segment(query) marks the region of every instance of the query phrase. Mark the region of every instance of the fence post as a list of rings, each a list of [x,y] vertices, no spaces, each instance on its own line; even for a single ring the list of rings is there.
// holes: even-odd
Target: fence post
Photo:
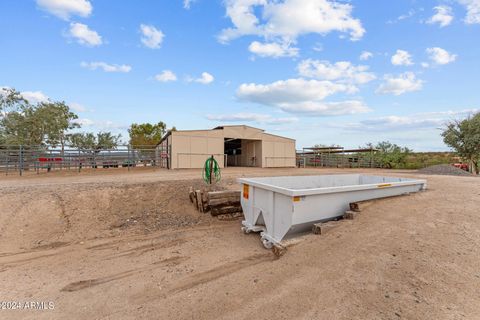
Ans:
[[[81,161],[80,156],[81,158],[80,149],[79,147],[78,150],[78,155],[77,160],[78,158],[77,162],[78,160],[78,170],[79,174],[81,172],[81,168],[82,166],[80,165]]]
[[[24,162],[23,155],[23,147],[24,146],[20,145],[19,154],[19,172],[20,176],[22,176],[23,170],[23,160]]]
[[[130,171],[130,167],[132,164],[131,165],[130,154],[130,143],[127,147],[127,165],[128,171]]]
[[[370,154],[370,167],[373,168],[374,166],[374,162],[373,149],[371,149]]]
[[[6,175],[8,175],[9,167],[10,163],[9,162],[9,154],[10,150],[7,148],[9,148],[7,145],[6,149],[7,147],[5,154],[6,171]]]

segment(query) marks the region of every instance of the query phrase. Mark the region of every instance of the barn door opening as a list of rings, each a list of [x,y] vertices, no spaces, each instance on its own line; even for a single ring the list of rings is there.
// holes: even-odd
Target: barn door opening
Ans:
[[[260,161],[261,155],[261,141],[259,140],[238,139],[232,138],[225,138],[225,153],[227,156],[227,166],[229,167],[233,166],[254,167],[260,167],[261,165]]]
[[[242,146],[241,139],[224,138],[224,142],[224,151],[227,156],[227,167],[238,166],[242,166],[242,158],[241,160],[242,154]]]

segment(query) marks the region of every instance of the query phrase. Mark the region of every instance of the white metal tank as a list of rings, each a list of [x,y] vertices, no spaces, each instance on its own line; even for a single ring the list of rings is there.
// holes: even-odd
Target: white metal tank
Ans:
[[[256,178],[239,178],[238,182],[242,184],[241,203],[245,218],[242,229],[245,233],[254,232],[261,232],[261,238],[265,248],[271,248],[273,244],[280,243],[285,236],[308,230],[315,223],[330,220],[343,215],[349,208],[350,203],[417,192],[426,189],[427,180],[421,180],[393,177],[389,177],[354,174],[343,174],[339,175],[303,176],[268,177]]]

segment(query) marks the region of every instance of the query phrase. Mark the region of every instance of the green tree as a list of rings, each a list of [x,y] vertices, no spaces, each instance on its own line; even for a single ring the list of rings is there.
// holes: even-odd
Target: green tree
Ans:
[[[9,145],[25,145],[30,146],[42,144],[44,135],[43,132],[44,127],[40,120],[36,115],[36,110],[34,106],[28,105],[24,105],[21,110],[10,111],[5,113],[1,121],[1,125],[5,143]]]
[[[69,134],[67,138],[70,146],[84,151],[88,150],[92,150],[96,148],[97,144],[96,134],[92,133],[72,133],[74,134]]]
[[[110,132],[101,132],[97,133],[97,148],[108,149],[114,149],[120,144],[121,140],[121,134],[115,135]]]
[[[67,132],[72,129],[76,128],[80,128],[80,124],[76,123],[74,120],[78,119],[78,115],[70,111],[69,107],[63,102],[43,102],[38,105],[35,111],[35,115],[34,115],[42,126],[42,133],[43,135],[42,140],[48,145],[55,147],[60,144],[63,152],[67,138]]]
[[[412,151],[406,147],[402,147],[392,143],[388,141],[382,141],[375,145],[371,143],[367,144],[367,148],[374,149],[378,150],[373,154],[374,160],[378,163],[384,168],[390,168],[388,169],[397,168],[404,168],[406,164],[407,157]]]
[[[0,141],[5,144],[16,145],[25,145],[29,146],[38,145],[49,145],[54,147],[60,144],[64,148],[67,132],[72,129],[81,127],[73,121],[79,118],[75,113],[71,112],[68,106],[63,102],[56,102],[48,101],[32,105],[25,99],[14,89],[3,89],[0,95]]]
[[[12,138],[8,133],[11,129],[13,123],[23,122],[24,119],[21,116],[23,111],[31,107],[27,100],[23,98],[19,92],[12,88],[0,88],[0,145],[4,145],[9,144]],[[11,118],[10,116],[13,111],[14,114]],[[10,126],[6,127],[8,123]]]
[[[101,150],[110,149],[115,149],[120,144],[121,135],[115,135],[110,132],[100,132],[96,134],[92,133],[74,133],[68,135],[68,141],[71,146],[87,152],[91,151],[98,154]]]
[[[480,113],[470,116],[463,120],[456,120],[449,122],[441,135],[442,135],[444,143],[456,151],[458,155],[468,161],[471,172],[479,173],[480,149]]]
[[[332,144],[333,145],[320,144],[316,144],[312,147],[315,148],[331,148],[333,149],[342,147],[340,145]]]
[[[0,88],[0,120],[3,116],[3,115],[11,111],[21,111],[25,105],[29,105],[28,101],[25,99],[23,97],[19,92],[12,88]]]
[[[163,136],[166,132],[166,124],[160,121],[156,124],[152,124],[148,123],[139,124],[133,123],[128,131],[130,138],[130,143],[132,147],[137,149],[144,148],[154,148],[160,141]]]

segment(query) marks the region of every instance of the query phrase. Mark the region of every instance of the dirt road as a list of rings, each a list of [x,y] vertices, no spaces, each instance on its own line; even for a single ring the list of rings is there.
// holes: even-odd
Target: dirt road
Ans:
[[[223,171],[223,187],[238,188],[233,178],[243,176],[314,174],[364,172],[391,175],[416,176],[428,179],[428,192],[379,201],[365,210],[354,221],[342,221],[325,235],[308,235],[279,259],[263,248],[257,234],[244,235],[240,230],[240,221],[222,221],[194,211],[188,200],[188,186],[201,184],[198,171],[168,171],[134,170],[117,174],[58,174],[23,177],[0,177],[0,301],[51,302],[55,308],[47,310],[0,310],[0,319],[480,319],[480,180],[472,177],[423,176],[410,172],[336,169],[249,169],[231,168]]]

